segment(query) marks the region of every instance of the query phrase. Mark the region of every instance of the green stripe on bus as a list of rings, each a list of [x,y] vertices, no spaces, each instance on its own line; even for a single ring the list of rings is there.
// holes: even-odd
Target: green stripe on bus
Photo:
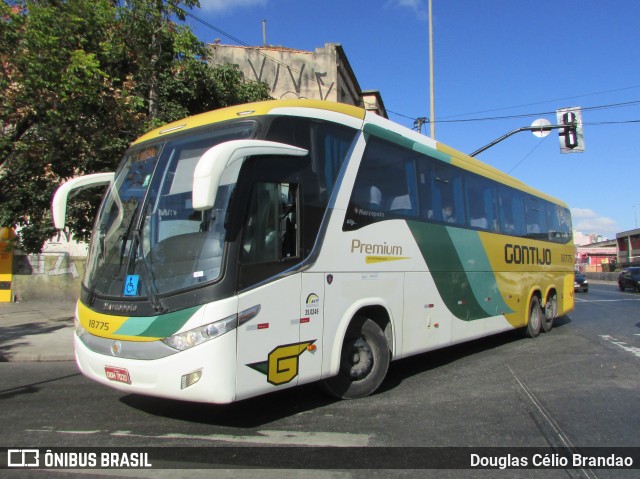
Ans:
[[[364,133],[375,136],[399,145],[403,147],[431,157],[446,163],[451,163],[452,161],[451,155],[445,153],[418,142],[412,140],[392,131],[373,124],[366,124],[363,129]]]
[[[170,336],[177,332],[202,306],[194,307],[158,316],[148,317],[131,317],[114,333],[120,335],[146,337],[162,338]]]
[[[467,274],[467,278],[475,298],[489,316],[494,316],[498,314],[505,314],[513,312],[503,299],[497,283],[496,277],[482,241],[478,231],[456,228],[448,228],[451,239],[455,249]]]
[[[452,314],[459,319],[467,321],[481,319],[511,311],[502,298],[478,233],[474,231],[448,227],[443,225],[413,221],[406,221],[420,249],[441,297]]]

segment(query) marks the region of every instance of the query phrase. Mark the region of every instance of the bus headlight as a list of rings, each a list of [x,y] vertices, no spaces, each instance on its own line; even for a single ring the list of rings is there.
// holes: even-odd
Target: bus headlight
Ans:
[[[75,334],[79,337],[77,338],[81,338],[89,332],[82,326],[82,325],[77,316],[76,314],[74,317],[74,324]]]
[[[76,334],[78,338],[82,338],[84,335],[88,334],[88,331],[84,328],[79,319],[79,302],[80,301],[76,302],[74,318],[74,326],[75,334]]]
[[[233,315],[221,320],[180,333],[161,339],[164,343],[173,348],[182,351],[198,345],[220,336],[236,328],[237,324],[237,315]]]

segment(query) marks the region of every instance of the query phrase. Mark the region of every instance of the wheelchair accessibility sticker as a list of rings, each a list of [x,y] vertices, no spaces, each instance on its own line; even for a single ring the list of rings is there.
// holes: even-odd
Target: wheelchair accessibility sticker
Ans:
[[[139,275],[127,275],[124,288],[123,295],[126,296],[137,296],[138,294]]]

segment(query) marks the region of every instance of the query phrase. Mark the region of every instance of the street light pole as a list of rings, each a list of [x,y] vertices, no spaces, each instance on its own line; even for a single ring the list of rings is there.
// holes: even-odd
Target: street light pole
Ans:
[[[432,6],[432,0],[429,0],[428,5],[429,27],[429,34],[430,78],[430,126],[431,138],[435,140],[435,97],[434,74],[434,59],[433,36]]]

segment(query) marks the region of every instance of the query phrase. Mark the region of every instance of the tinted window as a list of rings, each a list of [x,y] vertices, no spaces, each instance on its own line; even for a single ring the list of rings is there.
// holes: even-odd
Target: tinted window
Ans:
[[[495,183],[481,177],[473,175],[468,175],[465,186],[466,188],[467,210],[467,223],[470,227],[493,231],[499,231],[496,190]]]
[[[245,263],[259,263],[299,257],[299,240],[297,232],[298,204],[297,198],[298,184],[285,182],[277,183],[258,182],[254,186],[243,231],[240,255],[240,262]]]
[[[453,168],[448,165],[435,164],[431,176],[431,191],[432,205],[433,209],[427,213],[427,219],[460,225],[465,224],[465,211],[463,197],[463,192],[462,171],[457,168]]]
[[[299,263],[312,252],[330,198],[341,169],[357,131],[352,128],[323,121],[294,117],[278,117],[270,124],[265,139],[300,147],[309,151],[308,155],[301,157],[252,157],[245,161],[237,194],[238,210],[244,220],[236,226],[241,230],[239,253],[238,289],[243,289],[275,277]]]
[[[310,152],[310,172],[314,176],[308,175],[304,190],[305,203],[325,207],[329,199],[343,163],[355,137],[356,130],[345,126],[326,122],[295,117],[282,117],[274,119],[265,138],[271,141],[280,142],[306,149]]]
[[[365,150],[360,169],[356,179],[346,220],[347,227],[360,227],[375,221],[396,217],[416,217],[419,213],[416,172],[415,161],[418,155],[411,151],[373,137],[369,141]]]
[[[371,136],[368,141],[354,186],[343,229],[347,230],[360,228],[374,222],[401,217],[413,218],[425,221],[447,224],[516,236],[547,240],[562,243],[570,241],[572,232],[570,213],[568,209],[479,175],[387,141]]]
[[[570,213],[566,208],[547,202],[545,204],[546,220],[548,239],[557,242],[563,243],[568,241],[571,237],[571,229],[572,231]]]
[[[543,239],[547,239],[546,230],[546,224],[544,202],[539,198],[527,195],[525,197],[525,210],[526,232],[526,236],[530,238]]]
[[[511,188],[501,186],[498,190],[498,196],[499,214],[500,222],[499,227],[501,233],[517,236],[524,236],[526,231],[524,217],[524,195],[520,192]]]

